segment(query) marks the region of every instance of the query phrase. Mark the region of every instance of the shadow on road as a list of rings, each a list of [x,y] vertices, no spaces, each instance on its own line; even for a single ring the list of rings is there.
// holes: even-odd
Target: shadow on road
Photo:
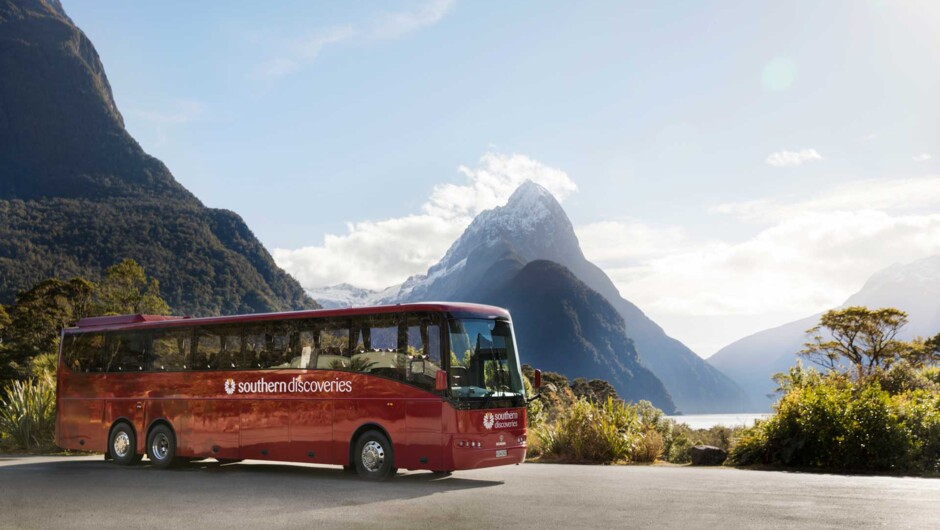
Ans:
[[[443,492],[500,486],[504,482],[466,478],[458,476],[441,477],[428,472],[401,472],[395,477],[385,482],[368,482],[337,467],[298,465],[251,461],[242,463],[222,464],[210,460],[189,463],[166,470],[153,468],[146,461],[134,466],[120,466],[101,460],[65,458],[48,461],[5,462],[0,468],[0,497],[13,486],[19,494],[64,497],[91,498],[105,496],[117,502],[125,500],[131,503],[142,495],[151,497],[157,491],[169,509],[175,502],[204,503],[218,509],[234,508],[256,503],[273,504],[283,510],[313,510],[344,506],[355,506],[391,500],[414,499]]]

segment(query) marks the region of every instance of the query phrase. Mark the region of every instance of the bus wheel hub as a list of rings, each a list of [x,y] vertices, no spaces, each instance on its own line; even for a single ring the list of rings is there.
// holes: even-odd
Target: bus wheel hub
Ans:
[[[124,457],[128,452],[130,444],[129,436],[124,432],[120,432],[115,436],[114,443],[114,450],[117,456]]]
[[[373,472],[379,470],[382,466],[384,462],[384,450],[379,442],[373,441],[368,441],[363,447],[361,457],[362,462],[364,466],[368,471]]]

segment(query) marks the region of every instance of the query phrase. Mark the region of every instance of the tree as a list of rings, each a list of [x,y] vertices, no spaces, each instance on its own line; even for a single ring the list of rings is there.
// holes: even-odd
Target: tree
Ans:
[[[926,341],[925,344],[932,353],[940,354],[940,332],[938,334],[931,338]]]
[[[579,398],[583,398],[591,402],[596,402],[596,398],[594,395],[593,390],[586,379],[580,377],[574,379],[571,383],[571,389],[575,396]]]
[[[148,279],[142,267],[131,259],[126,259],[107,269],[104,278],[100,283],[97,295],[97,312],[104,315],[127,314],[146,314],[165,315],[169,313],[169,308],[166,302],[160,297],[158,280],[152,278]]]
[[[24,375],[29,360],[40,354],[57,352],[59,335],[62,328],[74,325],[76,321],[92,313],[92,300],[95,288],[94,284],[79,277],[66,281],[51,279],[41,282],[29,290],[17,296],[15,305],[10,308],[9,323],[4,332],[4,344],[0,354],[0,379]]]
[[[53,361],[58,351],[60,333],[63,328],[73,326],[84,317],[111,314],[134,313],[167,314],[169,309],[166,303],[159,295],[159,286],[156,280],[149,279],[139,265],[132,260],[125,260],[107,270],[105,279],[98,285],[82,278],[75,278],[65,281],[53,278],[43,281],[16,297],[16,303],[5,311],[0,307],[0,382],[10,379],[26,377],[30,371],[30,363],[35,360],[35,370],[41,371]]]
[[[907,314],[895,308],[884,308],[873,310],[863,306],[855,306],[846,308],[827,311],[821,318],[819,324],[806,332],[813,334],[812,341],[804,344],[805,348],[798,353],[814,363],[830,371],[843,371],[854,369],[858,379],[863,378],[888,367],[897,360],[910,354],[913,345],[896,338],[899,331],[907,322]],[[824,328],[830,337],[824,337]]]
[[[10,323],[10,319],[6,310],[4,306],[0,304],[0,347],[2,347],[3,343],[4,332],[8,327]]]
[[[915,339],[911,344],[911,350],[907,357],[911,364],[916,367],[921,367],[940,364],[940,332],[936,335],[928,339]]]
[[[621,401],[615,389],[608,381],[599,379],[591,379],[588,383],[598,403],[604,403],[609,397],[617,401]]]
[[[0,359],[2,359],[2,351],[4,347],[4,343],[6,342],[6,333],[9,327],[10,323],[10,319],[6,310],[4,306],[0,303]],[[2,367],[0,367],[0,372],[2,372]]]

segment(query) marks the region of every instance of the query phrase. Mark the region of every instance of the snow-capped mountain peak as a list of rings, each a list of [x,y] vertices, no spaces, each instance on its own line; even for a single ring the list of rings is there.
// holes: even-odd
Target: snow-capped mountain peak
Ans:
[[[940,284],[940,256],[932,256],[904,264],[896,263],[873,274],[865,284],[861,291],[869,291],[882,288],[887,285],[896,284],[919,285],[931,286]]]

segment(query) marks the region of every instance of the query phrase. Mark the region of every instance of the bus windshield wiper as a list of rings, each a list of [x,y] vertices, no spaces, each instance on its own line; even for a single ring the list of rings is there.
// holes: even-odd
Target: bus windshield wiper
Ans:
[[[486,409],[487,407],[488,409],[489,402],[491,398],[496,392],[492,390],[487,389],[487,393],[485,394],[482,408]]]

